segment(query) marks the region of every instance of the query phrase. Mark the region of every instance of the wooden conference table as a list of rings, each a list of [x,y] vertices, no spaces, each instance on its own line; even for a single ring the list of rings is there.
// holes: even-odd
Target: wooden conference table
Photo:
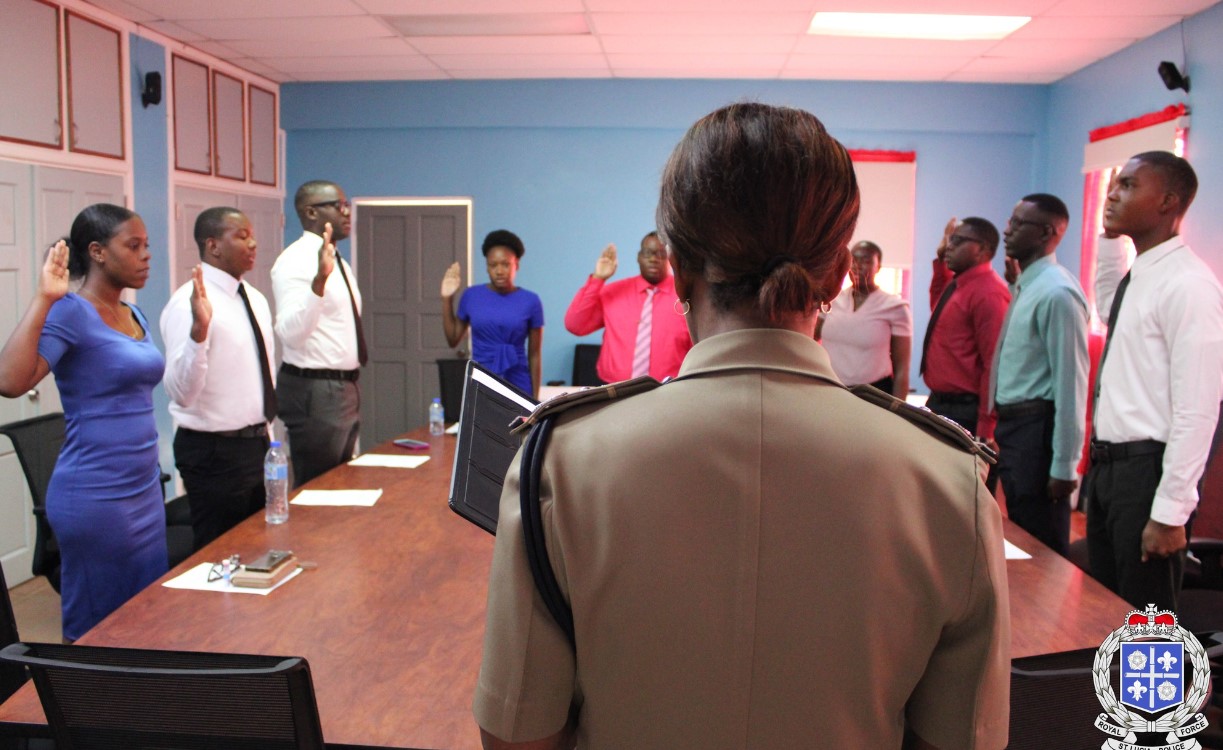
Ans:
[[[410,435],[431,442],[429,461],[416,470],[341,466],[306,485],[313,489],[381,488],[384,494],[373,507],[292,507],[289,523],[269,527],[258,513],[191,557],[161,580],[168,579],[197,564],[238,553],[248,560],[270,548],[292,549],[301,560],[318,563],[267,596],[189,591],[151,585],[83,637],[81,644],[304,656],[311,666],[324,735],[328,744],[407,748],[477,748],[481,746],[470,708],[481,655],[487,587],[493,537],[451,512],[446,505],[455,437],[430,437],[422,430]],[[1011,597],[1013,658],[1099,645],[1132,608],[1008,521],[1006,535],[1034,558],[1008,562]],[[6,733],[47,734],[46,721],[31,683],[0,707],[0,728]],[[371,452],[410,455],[387,442]]]

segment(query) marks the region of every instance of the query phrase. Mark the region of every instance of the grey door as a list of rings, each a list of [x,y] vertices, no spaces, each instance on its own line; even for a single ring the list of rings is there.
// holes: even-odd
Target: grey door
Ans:
[[[363,298],[363,320],[370,357],[362,373],[361,444],[364,450],[427,422],[427,403],[439,394],[436,360],[455,356],[446,343],[442,327],[439,288],[444,269],[457,260],[468,268],[470,203],[388,205],[388,200],[372,204],[357,204],[355,245],[356,273]]]

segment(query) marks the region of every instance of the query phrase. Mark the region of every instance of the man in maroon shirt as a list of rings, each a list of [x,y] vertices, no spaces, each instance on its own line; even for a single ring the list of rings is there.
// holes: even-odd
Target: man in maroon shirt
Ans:
[[[931,393],[926,405],[933,411],[956,421],[992,447],[996,417],[988,404],[991,365],[996,344],[1010,299],[1009,287],[991,266],[1000,235],[992,223],[982,218],[970,217],[960,221],[949,222],[934,262],[935,270],[931,286],[932,313],[923,344],[921,374]]]

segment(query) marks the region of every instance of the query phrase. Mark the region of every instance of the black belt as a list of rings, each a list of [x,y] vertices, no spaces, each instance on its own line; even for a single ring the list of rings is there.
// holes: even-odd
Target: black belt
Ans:
[[[1163,442],[1154,440],[1142,440],[1120,443],[1115,443],[1096,441],[1090,442],[1090,458],[1093,463],[1104,463],[1142,456],[1162,453],[1167,445]]]
[[[941,401],[951,404],[977,404],[979,400],[978,394],[966,393],[953,393],[931,392],[930,396],[931,400],[936,398]]]
[[[1035,399],[1011,404],[996,404],[997,417],[1009,419],[1054,413],[1054,404],[1051,400]]]
[[[268,437],[268,428],[266,423],[257,423],[238,429],[222,431],[202,431],[180,426],[178,431],[202,436],[224,438],[241,438],[245,439],[258,438],[264,438]]]
[[[303,368],[284,362],[281,366],[281,371],[296,376],[310,379],[339,380],[354,382],[358,380],[360,373],[359,369],[350,370],[312,369]]]

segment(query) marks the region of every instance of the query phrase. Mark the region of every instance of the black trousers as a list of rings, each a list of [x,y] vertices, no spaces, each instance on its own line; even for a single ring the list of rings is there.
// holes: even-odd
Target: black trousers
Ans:
[[[254,513],[264,508],[263,460],[269,444],[267,436],[249,438],[235,437],[219,437],[209,433],[178,429],[174,439],[175,463],[181,475],[188,495],[195,548],[199,549]]]
[[[1175,610],[1180,590],[1185,559],[1184,552],[1165,558],[1141,562],[1141,535],[1148,521],[1154,496],[1162,474],[1162,452],[1109,461],[1093,462],[1084,481],[1083,490],[1086,498],[1089,565],[1092,576],[1136,607],[1142,608],[1151,602],[1161,609]]]
[[[977,415],[979,400],[975,394],[946,394],[932,393],[926,403],[926,407],[931,411],[954,421],[974,435],[977,424]],[[998,480],[997,465],[989,466],[988,474],[985,482],[988,490],[992,494],[996,492]]]
[[[998,474],[1005,494],[1008,518],[1062,556],[1068,555],[1071,508],[1070,497],[1054,501],[1048,494],[1049,474],[1053,456],[1054,404],[1050,400],[1024,404],[1032,407],[1019,415],[1008,414],[1006,407],[1000,406],[995,438],[999,448]]]
[[[297,487],[352,458],[360,429],[360,395],[358,383],[354,381],[310,378],[298,376],[281,369],[277,379],[277,394],[280,416],[288,431],[290,460],[294,474],[293,487]]]

